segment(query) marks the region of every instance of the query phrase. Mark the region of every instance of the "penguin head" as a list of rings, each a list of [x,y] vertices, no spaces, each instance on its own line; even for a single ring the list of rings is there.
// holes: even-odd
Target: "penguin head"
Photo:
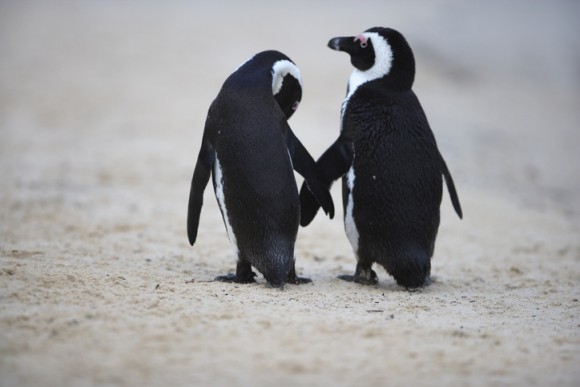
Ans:
[[[330,40],[328,45],[331,49],[348,53],[351,58],[351,63],[355,68],[349,84],[349,93],[353,91],[363,83],[378,79],[383,79],[389,88],[402,90],[411,88],[414,80],[415,70],[415,63],[412,51],[403,35],[394,29],[380,27],[376,27],[367,30],[358,36],[344,37],[337,37]]]
[[[273,96],[277,104],[281,109],[287,119],[291,117],[298,107],[302,97],[302,90],[303,84],[300,71],[291,59],[281,52],[273,50],[268,50],[257,53],[238,67],[235,72],[231,74],[224,84],[239,90],[241,90],[245,93],[252,90],[262,94],[259,98],[264,98]]]
[[[286,116],[286,119],[289,119],[297,109],[302,97],[302,79],[300,71],[294,63],[289,59],[280,59],[273,64],[272,69],[272,92],[277,102]]]

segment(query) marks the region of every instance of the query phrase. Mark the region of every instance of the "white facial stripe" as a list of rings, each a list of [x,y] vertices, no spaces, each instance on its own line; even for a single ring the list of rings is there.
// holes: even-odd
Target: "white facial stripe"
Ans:
[[[303,87],[302,79],[301,74],[299,70],[293,63],[288,60],[280,60],[273,64],[272,71],[272,91],[274,96],[281,90],[283,82],[283,78],[288,74],[290,74],[297,79],[301,87]]]
[[[216,184],[216,196],[220,209],[222,213],[226,229],[227,234],[237,260],[239,257],[239,252],[237,244],[237,240],[234,233],[228,218],[228,214],[225,203],[224,187],[224,183],[222,171],[220,163],[216,152],[214,175],[215,180]]]
[[[375,62],[371,68],[365,71],[355,69],[352,73],[349,80],[349,91],[346,99],[347,101],[360,85],[373,80],[378,79],[388,74],[392,66],[393,55],[391,47],[384,37],[375,32],[366,32],[360,35],[372,41],[375,54]]]
[[[358,258],[358,252],[359,234],[354,220],[353,213],[354,204],[353,195],[354,184],[355,180],[354,166],[353,164],[348,172],[347,177],[347,187],[349,188],[349,192],[344,221],[345,225],[345,229],[347,236],[355,254]]]

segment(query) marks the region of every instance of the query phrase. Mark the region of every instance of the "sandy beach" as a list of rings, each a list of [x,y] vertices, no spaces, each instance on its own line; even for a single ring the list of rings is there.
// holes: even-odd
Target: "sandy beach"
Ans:
[[[515,1],[466,2],[450,0],[433,2],[296,2],[282,5],[270,2],[114,2],[0,2],[0,386],[11,386],[571,386],[580,386],[580,84],[580,4],[572,1]],[[441,224],[432,264],[433,284],[417,292],[404,291],[378,266],[379,286],[362,286],[337,280],[337,275],[354,273],[355,258],[343,230],[340,184],[331,189],[338,213],[333,221],[319,214],[308,228],[300,228],[296,248],[298,273],[314,280],[311,284],[272,289],[260,275],[254,285],[215,283],[212,278],[235,270],[235,261],[211,186],[206,190],[197,243],[191,248],[186,235],[187,197],[207,111],[226,77],[254,53],[270,48],[284,52],[300,67],[304,80],[304,97],[289,125],[315,159],[335,140],[339,130],[339,111],[351,69],[347,55],[329,50],[325,44],[334,36],[355,35],[373,26],[395,27],[405,35],[415,53],[418,68],[414,87],[456,183],[465,218],[459,221],[444,190]]]

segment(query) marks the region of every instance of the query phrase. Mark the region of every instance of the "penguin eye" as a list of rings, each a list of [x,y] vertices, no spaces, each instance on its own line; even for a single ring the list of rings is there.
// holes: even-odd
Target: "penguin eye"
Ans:
[[[360,47],[362,48],[366,48],[368,45],[366,36],[360,35],[356,37],[355,38],[355,42],[358,41],[360,41]]]
[[[293,105],[292,106],[292,110],[295,110],[293,111],[297,110],[300,102],[299,101],[295,101]]]

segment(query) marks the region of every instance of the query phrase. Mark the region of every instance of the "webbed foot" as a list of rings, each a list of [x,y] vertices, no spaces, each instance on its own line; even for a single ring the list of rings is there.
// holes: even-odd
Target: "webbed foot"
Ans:
[[[342,275],[338,276],[338,278],[345,281],[358,283],[362,285],[376,285],[378,282],[378,278],[376,272],[370,268],[366,269],[360,269],[358,266],[354,275]]]
[[[290,284],[296,285],[307,284],[305,283],[310,283],[313,281],[309,278],[295,276],[292,278],[289,277],[286,282]]]
[[[292,267],[290,271],[287,276],[286,283],[292,284],[295,285],[299,285],[309,283],[313,282],[312,281],[311,279],[303,277],[298,277],[296,273],[295,267]]]

